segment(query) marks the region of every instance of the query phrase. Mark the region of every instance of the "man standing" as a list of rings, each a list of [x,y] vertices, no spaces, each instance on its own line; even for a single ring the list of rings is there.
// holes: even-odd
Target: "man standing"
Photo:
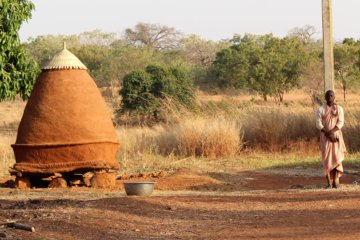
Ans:
[[[327,188],[337,188],[339,185],[339,179],[343,172],[343,168],[342,163],[346,149],[341,129],[344,124],[344,112],[343,108],[335,103],[335,94],[332,90],[328,90],[325,94],[326,104],[322,105],[317,111],[316,116],[316,126],[320,131],[320,138],[321,152],[323,164],[324,172],[326,174],[327,184],[328,182]]]

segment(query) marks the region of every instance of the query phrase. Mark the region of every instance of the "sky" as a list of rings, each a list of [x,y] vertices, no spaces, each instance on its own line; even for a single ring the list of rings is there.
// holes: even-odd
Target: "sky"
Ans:
[[[138,22],[166,25],[177,29],[186,35],[196,34],[205,39],[212,40],[230,39],[235,33],[242,35],[246,33],[257,34],[273,33],[276,37],[285,37],[292,28],[313,25],[319,31],[315,38],[321,38],[322,25],[321,6],[321,0],[31,0],[36,8],[31,19],[22,25],[19,33],[21,41],[26,41],[30,37],[35,37],[41,35],[62,35],[79,34],[83,32],[99,29],[105,32],[114,32],[121,35],[126,28],[133,28]],[[359,12],[360,6],[360,0],[332,0],[333,8],[333,32],[335,41],[340,40],[346,37],[360,38],[360,16]]]

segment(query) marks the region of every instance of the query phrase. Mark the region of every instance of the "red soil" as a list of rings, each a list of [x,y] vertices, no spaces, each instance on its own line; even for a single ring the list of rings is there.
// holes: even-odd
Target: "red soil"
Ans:
[[[14,230],[0,226],[0,235],[5,234],[7,239],[208,239],[360,239],[360,187],[351,183],[360,181],[360,175],[346,173],[342,179],[343,186],[339,189],[324,190],[325,179],[318,175],[306,175],[294,174],[285,170],[281,171],[243,171],[227,173],[204,173],[184,170],[157,178],[147,177],[120,179],[115,189],[105,190],[82,187],[63,189],[43,189],[19,190],[6,187],[5,179],[0,180],[0,222],[12,221],[36,227],[36,232],[32,233],[21,230]],[[156,190],[151,197],[126,197],[122,189],[122,181],[137,180],[157,180]]]

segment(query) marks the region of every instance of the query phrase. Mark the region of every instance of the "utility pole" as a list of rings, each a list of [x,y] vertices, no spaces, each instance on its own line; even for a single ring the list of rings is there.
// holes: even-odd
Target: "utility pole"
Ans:
[[[332,0],[322,0],[322,13],[323,35],[323,50],[324,72],[324,88],[325,92],[328,90],[334,90],[334,64],[333,43],[332,20]]]

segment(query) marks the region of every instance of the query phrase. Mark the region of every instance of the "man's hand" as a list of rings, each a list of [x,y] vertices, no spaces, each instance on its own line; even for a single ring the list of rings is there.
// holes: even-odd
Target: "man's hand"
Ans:
[[[340,129],[336,126],[334,128],[329,131],[328,130],[328,134],[333,134],[338,130]]]
[[[338,140],[335,136],[334,134],[329,134],[329,133],[325,136],[327,137],[329,141],[334,142],[338,142]]]
[[[326,135],[324,136],[327,136],[328,132],[325,128],[322,128],[321,131],[322,132]]]
[[[323,132],[327,139],[332,142],[338,142],[338,139],[335,137],[334,132],[338,130],[338,128],[336,127],[332,129],[333,130],[327,131],[325,128],[321,129],[321,132]]]

